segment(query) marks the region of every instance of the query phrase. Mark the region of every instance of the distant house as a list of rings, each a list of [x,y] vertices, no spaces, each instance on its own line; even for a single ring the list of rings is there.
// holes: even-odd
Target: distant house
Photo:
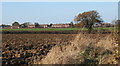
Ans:
[[[95,23],[94,26],[97,27],[112,27],[113,25],[109,23]]]
[[[2,28],[2,25],[0,25],[0,28]]]
[[[48,28],[48,24],[40,24],[40,28]]]
[[[28,24],[28,28],[35,28],[35,25],[33,24],[29,25]]]
[[[10,25],[6,25],[2,24],[1,26],[0,24],[0,28],[11,28],[11,26]]]
[[[103,25],[100,23],[96,23],[92,26],[97,27],[101,27]]]
[[[102,27],[110,27],[110,23],[102,23]]]
[[[26,28],[26,26],[22,24],[21,23],[20,28]]]
[[[16,29],[20,28],[20,26],[11,26],[12,29]]]
[[[54,24],[50,27],[55,28],[68,28],[72,26],[69,24]]]

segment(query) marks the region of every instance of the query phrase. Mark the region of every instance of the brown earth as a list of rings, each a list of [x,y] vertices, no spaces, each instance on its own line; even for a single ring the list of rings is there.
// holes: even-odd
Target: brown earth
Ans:
[[[73,40],[76,35],[77,34],[3,34],[2,37],[3,53],[2,52],[3,60],[3,64],[7,65],[8,64],[32,64],[36,61],[35,60],[39,61],[40,60],[45,56],[46,56],[49,51],[53,46],[61,44],[61,45],[64,44],[70,44],[70,41]]]
[[[3,63],[4,65],[11,64],[79,64],[90,63],[90,62],[94,63],[105,64],[109,63],[109,60],[113,59],[113,55],[116,48],[117,48],[115,39],[113,34],[83,34],[79,33],[81,34],[3,34],[2,36],[3,50],[2,56],[3,54]]]

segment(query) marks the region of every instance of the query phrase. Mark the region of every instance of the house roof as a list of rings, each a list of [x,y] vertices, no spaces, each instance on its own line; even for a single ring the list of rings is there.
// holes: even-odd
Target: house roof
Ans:
[[[52,24],[55,25],[70,25],[68,24]]]
[[[111,24],[109,23],[103,22],[102,24]]]
[[[40,26],[45,26],[49,24],[47,24],[40,24]]]
[[[36,26],[34,24],[30,24],[29,26]]]
[[[11,26],[14,27],[20,27],[18,26]]]

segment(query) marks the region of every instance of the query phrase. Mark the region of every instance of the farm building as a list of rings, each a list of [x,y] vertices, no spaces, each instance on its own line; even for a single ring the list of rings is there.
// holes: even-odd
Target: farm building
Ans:
[[[40,24],[40,28],[47,28],[48,26],[48,24]]]
[[[113,25],[109,23],[95,23],[94,26],[97,27],[113,27]]]
[[[110,23],[102,23],[102,27],[110,27]]]
[[[68,28],[72,26],[69,24],[54,24],[50,27],[55,28]]]
[[[16,29],[20,28],[20,26],[11,26],[12,29]]]
[[[28,24],[28,28],[35,28],[35,25],[33,24],[29,25]]]

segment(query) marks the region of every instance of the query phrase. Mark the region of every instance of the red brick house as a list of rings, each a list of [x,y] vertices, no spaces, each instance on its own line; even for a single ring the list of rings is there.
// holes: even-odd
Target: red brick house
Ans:
[[[12,29],[16,29],[20,28],[20,26],[11,26]]]
[[[35,25],[33,24],[29,25],[28,24],[28,28],[35,28]]]
[[[54,24],[50,27],[55,28],[68,28],[72,25],[68,24]]]
[[[48,24],[40,24],[40,28],[48,28]]]

